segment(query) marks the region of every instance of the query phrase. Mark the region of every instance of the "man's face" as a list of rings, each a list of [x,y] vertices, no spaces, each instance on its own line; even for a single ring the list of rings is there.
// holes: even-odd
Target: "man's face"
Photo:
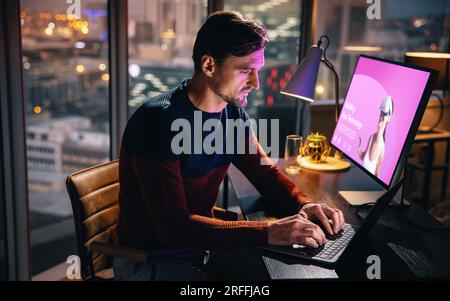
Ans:
[[[255,89],[259,89],[259,82],[258,73],[264,65],[264,49],[262,49],[243,57],[231,57],[227,58],[222,62],[218,64],[213,76],[211,79],[211,89],[225,101],[233,104],[237,107],[245,107],[247,104],[247,97],[251,90]]]

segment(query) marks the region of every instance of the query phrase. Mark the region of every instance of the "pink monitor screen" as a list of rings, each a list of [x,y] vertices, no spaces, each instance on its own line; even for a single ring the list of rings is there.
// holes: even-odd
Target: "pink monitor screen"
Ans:
[[[361,56],[357,63],[341,112],[339,119],[332,138],[332,144],[388,186],[393,176],[405,142],[429,78],[429,72],[419,70],[366,57]]]

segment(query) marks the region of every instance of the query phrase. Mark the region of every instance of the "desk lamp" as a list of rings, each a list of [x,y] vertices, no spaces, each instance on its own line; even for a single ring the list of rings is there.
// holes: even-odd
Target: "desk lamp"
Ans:
[[[335,81],[335,122],[337,123],[340,109],[339,106],[339,77],[333,65],[326,57],[326,51],[329,45],[329,39],[326,35],[322,35],[319,39],[317,45],[313,45],[308,51],[305,57],[301,62],[299,66],[287,83],[279,93],[309,102],[314,102],[314,96],[317,80],[318,72],[321,62],[333,73]],[[334,157],[328,156],[319,163],[315,159],[313,162],[304,158],[301,159],[301,165],[306,168],[317,170],[340,170],[349,168],[350,164],[347,160],[343,160],[340,151],[335,151]],[[318,134],[310,135],[313,139],[326,138]],[[326,41],[325,46],[322,50],[323,42]]]

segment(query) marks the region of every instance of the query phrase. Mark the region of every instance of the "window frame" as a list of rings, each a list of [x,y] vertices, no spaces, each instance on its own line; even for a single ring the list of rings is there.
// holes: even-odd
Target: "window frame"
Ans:
[[[22,53],[20,27],[20,1],[0,1],[0,40],[4,46],[0,47],[0,64],[5,67],[0,72],[1,140],[3,166],[1,170],[3,182],[5,207],[6,239],[8,274],[8,280],[29,280],[31,275],[30,262],[30,240],[28,212],[28,193],[27,168],[25,142],[25,113],[23,91]]]
[[[125,128],[128,118],[129,81],[128,76],[128,0],[107,0],[108,12],[109,52],[109,66],[110,80],[109,84],[110,124],[110,159],[115,159],[119,157],[121,138]]]

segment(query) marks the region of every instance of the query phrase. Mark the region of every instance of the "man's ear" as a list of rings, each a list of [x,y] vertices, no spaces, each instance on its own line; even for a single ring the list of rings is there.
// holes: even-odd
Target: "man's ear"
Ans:
[[[214,72],[217,67],[216,63],[213,57],[207,54],[206,54],[202,56],[201,63],[201,68],[207,77],[212,77]]]

